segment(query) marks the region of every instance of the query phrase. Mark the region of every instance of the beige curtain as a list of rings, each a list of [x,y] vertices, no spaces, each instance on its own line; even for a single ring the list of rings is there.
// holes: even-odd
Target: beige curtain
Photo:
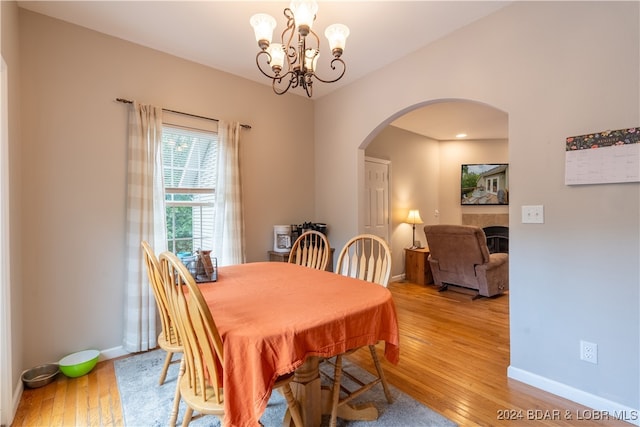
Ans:
[[[244,224],[240,170],[239,144],[240,124],[236,122],[230,123],[219,121],[218,126],[219,149],[218,156],[215,208],[214,239],[213,253],[217,257],[218,265],[226,265],[245,263]]]
[[[157,254],[166,250],[166,237],[162,156],[162,108],[132,102],[129,113],[126,235],[126,279],[123,347],[130,352],[139,352],[155,348],[157,344],[156,315],[156,307],[153,293],[150,287],[142,254],[141,241],[146,240]]]

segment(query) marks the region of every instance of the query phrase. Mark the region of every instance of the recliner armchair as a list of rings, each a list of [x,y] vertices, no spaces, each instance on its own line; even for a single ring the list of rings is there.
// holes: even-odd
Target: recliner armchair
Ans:
[[[480,227],[460,225],[426,225],[424,229],[430,253],[428,258],[435,283],[445,290],[449,284],[478,290],[478,296],[490,297],[502,293],[509,289],[508,253],[489,253],[485,233]]]

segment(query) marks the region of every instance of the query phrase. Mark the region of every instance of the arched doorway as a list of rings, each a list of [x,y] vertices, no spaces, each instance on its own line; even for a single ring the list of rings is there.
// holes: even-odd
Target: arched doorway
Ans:
[[[418,209],[425,224],[449,223],[461,224],[463,214],[481,215],[508,214],[508,206],[461,206],[459,198],[460,178],[460,165],[467,163],[508,163],[508,114],[482,102],[463,99],[442,99],[428,101],[408,107],[396,113],[374,130],[360,148],[365,153],[362,157],[383,159],[390,162],[391,175],[389,192],[390,222],[390,241],[393,257],[392,280],[398,280],[404,274],[404,249],[412,244],[412,226],[405,222],[409,209]],[[416,229],[416,239],[425,242],[422,226],[418,225]],[[364,212],[366,206],[361,205],[359,218],[366,218]],[[460,133],[466,133],[465,137],[455,138]]]

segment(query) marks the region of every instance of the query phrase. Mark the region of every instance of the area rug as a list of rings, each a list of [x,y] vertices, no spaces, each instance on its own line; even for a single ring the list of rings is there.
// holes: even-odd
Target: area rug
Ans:
[[[155,350],[115,361],[115,372],[121,400],[125,425],[129,427],[166,426],[169,420],[179,367],[179,363],[175,363],[170,366],[164,385],[158,385],[159,376],[166,353],[161,350]],[[379,418],[375,421],[346,421],[338,418],[338,426],[347,427],[424,427],[428,426],[439,427],[456,427],[454,423],[391,386],[391,391],[394,397],[394,403],[388,405],[381,386],[377,386],[361,397],[363,401],[372,402],[379,410]],[[267,427],[281,427],[286,407],[286,402],[279,392],[273,392],[266,410],[261,419],[262,424]],[[220,422],[216,416],[207,416],[192,421],[190,427],[220,427]],[[344,369],[359,376],[370,377],[369,373],[345,360]],[[186,407],[181,401],[177,424],[180,425]],[[328,417],[323,417],[323,426],[328,424]],[[181,355],[174,355],[175,359]]]

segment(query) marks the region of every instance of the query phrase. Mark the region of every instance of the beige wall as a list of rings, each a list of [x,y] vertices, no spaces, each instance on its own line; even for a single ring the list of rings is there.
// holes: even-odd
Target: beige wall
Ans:
[[[458,224],[462,223],[462,214],[485,214],[508,213],[510,209],[506,206],[461,206],[459,197],[461,164],[484,163],[509,163],[509,144],[507,140],[495,140],[467,141],[453,140],[451,141],[441,141],[439,145],[439,157],[441,166],[440,183],[440,203],[441,207],[440,214],[440,223],[447,223]]]
[[[639,7],[637,2],[517,2],[329,96],[313,101],[291,96],[275,97],[270,88],[61,22],[21,10],[18,36],[13,25],[7,26],[3,1],[2,44],[4,58],[15,59],[19,37],[21,77],[12,77],[9,88],[22,98],[11,102],[12,132],[24,135],[10,143],[20,172],[12,186],[12,236],[24,234],[12,247],[12,287],[26,298],[14,302],[21,317],[12,324],[18,370],[88,346],[107,349],[120,345],[122,324],[126,108],[112,100],[117,96],[251,124],[254,129],[243,134],[249,260],[265,259],[271,243],[272,224],[310,219],[329,223],[332,245],[338,247],[359,230],[364,147],[398,115],[424,103],[442,99],[466,99],[490,105],[509,113],[509,162],[511,166],[511,366],[508,373],[534,385],[591,405],[611,404],[610,409],[639,408],[640,277],[637,269],[640,204],[639,184],[564,187],[564,137],[595,131],[635,126],[640,123]],[[545,204],[545,225],[520,224],[517,220],[521,204]],[[599,364],[594,366],[577,360],[579,339],[597,342],[600,350]],[[614,66],[604,58],[624,58],[624,66]],[[280,111],[287,111],[286,129],[276,127],[283,121]],[[8,18],[16,16],[13,3]]]
[[[508,206],[461,206],[459,197],[461,165],[471,163],[508,163],[508,140],[458,141],[438,141],[392,126],[387,126],[366,146],[365,156],[384,159],[391,161],[391,195],[390,200],[391,222],[392,280],[400,280],[404,271],[404,249],[412,244],[412,227],[405,222],[409,209],[418,209],[425,224],[462,224],[462,213],[468,214],[508,213]],[[426,239],[422,225],[416,225],[416,239],[426,246]]]
[[[303,97],[274,95],[271,88],[152,50],[24,10],[20,10],[20,39],[22,74],[23,163],[21,181],[23,202],[22,257],[25,261],[23,288],[28,299],[22,312],[24,325],[24,355],[21,359],[21,368],[56,360],[65,354],[88,348],[106,350],[120,347],[122,338],[123,300],[127,106],[113,100],[118,96],[182,111],[250,124],[253,129],[241,131],[242,162],[248,261],[268,260],[267,252],[272,246],[273,225],[314,220],[313,102]]]
[[[564,186],[564,145],[567,136],[640,125],[640,2],[516,2],[318,101],[315,106],[316,142],[316,164],[323,165],[338,159],[331,176],[316,187],[316,209],[329,222],[342,221],[332,240],[338,245],[359,231],[364,195],[363,148],[396,117],[416,106],[439,100],[465,99],[493,106],[509,114],[510,214],[510,313],[511,355],[510,376],[585,404],[609,410],[639,410],[640,393],[640,273],[637,266],[640,258],[640,183],[580,186]],[[519,221],[521,205],[544,204],[545,224],[523,224]],[[599,361],[596,366],[579,360],[580,339],[599,344]],[[624,66],[614,66],[604,58],[624,58]]]

